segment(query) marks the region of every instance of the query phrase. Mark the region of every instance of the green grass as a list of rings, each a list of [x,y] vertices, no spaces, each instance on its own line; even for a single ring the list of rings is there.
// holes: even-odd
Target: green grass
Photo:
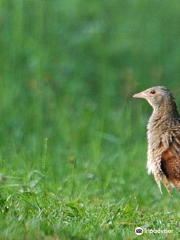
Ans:
[[[74,117],[77,126],[68,125],[68,122],[61,126],[67,136],[70,134],[67,144],[59,140],[55,149],[50,138],[41,140],[35,144],[39,146],[36,151],[30,151],[28,145],[19,147],[13,142],[1,151],[1,188],[0,203],[1,207],[0,226],[0,239],[136,239],[134,231],[137,226],[149,229],[163,229],[174,230],[173,234],[158,234],[159,239],[176,239],[179,235],[179,195],[175,190],[172,198],[167,194],[165,188],[161,195],[152,177],[148,176],[145,169],[146,161],[145,124],[140,118],[134,124],[130,109],[126,108],[113,113],[103,121],[97,118],[84,128],[84,118]],[[87,139],[80,140],[82,126],[86,133]],[[145,234],[144,239],[154,239],[155,235]]]
[[[138,238],[149,239],[180,239],[180,220],[179,193],[174,189],[172,198],[163,187],[163,196],[159,191],[152,176],[146,174],[146,125],[151,112],[149,104],[131,98],[132,94],[153,85],[166,85],[172,89],[180,106],[179,88],[180,74],[180,39],[179,1],[134,1],[130,0],[96,1],[69,0],[65,1],[53,0],[0,0],[0,240],[15,240],[19,239],[30,240],[75,240],[134,239]],[[147,229],[174,230],[171,234],[152,234],[144,233],[141,237],[134,234],[137,226]]]

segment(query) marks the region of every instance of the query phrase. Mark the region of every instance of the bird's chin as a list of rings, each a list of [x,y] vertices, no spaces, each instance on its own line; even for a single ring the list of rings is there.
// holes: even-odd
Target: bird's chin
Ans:
[[[150,100],[148,98],[147,101],[154,109],[154,106]]]

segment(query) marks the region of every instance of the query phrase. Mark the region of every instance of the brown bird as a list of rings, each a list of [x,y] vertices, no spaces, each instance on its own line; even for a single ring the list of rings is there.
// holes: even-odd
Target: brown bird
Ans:
[[[171,92],[166,87],[162,86],[155,86],[144,91],[136,94],[132,97],[138,98],[142,98],[146,99],[153,108],[153,112],[149,120],[147,128],[148,150],[148,155],[147,166],[148,174],[153,174],[161,193],[161,181],[163,180],[165,187],[170,194],[172,184],[180,191],[180,117],[175,100]]]

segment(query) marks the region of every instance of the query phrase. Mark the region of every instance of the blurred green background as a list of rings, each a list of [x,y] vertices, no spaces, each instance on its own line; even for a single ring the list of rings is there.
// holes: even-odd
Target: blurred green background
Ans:
[[[113,111],[120,111],[127,104],[129,109],[131,95],[135,92],[154,85],[166,85],[178,94],[178,88],[180,77],[180,19],[179,15],[180,5],[178,1],[165,1],[161,2],[157,1],[90,1],[91,2],[75,0],[63,2],[63,1],[20,0],[14,1],[0,0],[0,78],[1,83],[0,92],[0,104],[1,116],[0,135],[5,137],[1,138],[1,148],[5,147],[11,138],[19,145],[28,143],[29,150],[33,151],[40,138],[46,137],[50,138],[54,145],[59,145],[58,141],[67,142],[72,141],[77,135],[79,140],[88,141],[87,132],[93,119],[107,121]],[[65,127],[63,121],[65,121],[69,132],[73,136],[64,136]],[[79,129],[79,123],[84,117],[84,124],[83,129]],[[133,103],[133,109],[141,103]],[[128,124],[125,128],[129,128]]]
[[[97,1],[69,0],[65,1],[53,0],[0,0],[0,171],[3,176],[1,182],[4,193],[0,202],[3,207],[7,207],[9,196],[25,189],[43,198],[44,191],[54,192],[66,201],[88,201],[97,203],[97,198],[103,201],[128,202],[148,209],[154,206],[159,207],[160,195],[153,179],[146,174],[146,125],[152,109],[145,102],[132,99],[133,94],[154,85],[164,85],[172,89],[180,106],[179,84],[180,74],[180,2],[176,0],[170,1],[144,0],[129,0]],[[22,198],[16,200],[20,205],[16,209],[16,216],[22,216],[23,221],[39,216],[36,212],[28,215],[25,210],[27,207]],[[119,225],[108,239],[118,239],[135,230],[128,229],[120,236]],[[74,230],[74,236],[80,236],[92,230],[76,232],[73,223],[71,231],[65,228],[70,237]],[[162,205],[163,211],[176,211],[171,209],[166,209],[170,197],[165,195]],[[3,230],[11,220],[10,216],[5,214],[2,221]],[[8,232],[18,238],[17,225]],[[48,228],[45,233],[53,235],[57,231]],[[44,233],[44,226],[36,230],[42,240],[41,229]],[[14,180],[4,177],[9,175],[21,180]],[[97,231],[96,239],[101,239],[102,234]],[[43,182],[40,177],[43,173]]]

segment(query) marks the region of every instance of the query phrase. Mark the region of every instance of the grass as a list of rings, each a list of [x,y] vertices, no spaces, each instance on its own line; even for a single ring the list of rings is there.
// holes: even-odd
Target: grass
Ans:
[[[60,240],[75,240],[134,239],[138,238],[149,239],[178,239],[180,234],[179,194],[175,189],[170,197],[163,187],[163,195],[161,195],[152,176],[146,174],[146,125],[151,111],[148,104],[131,98],[132,94],[152,85],[166,85],[172,89],[180,107],[179,89],[180,64],[179,27],[179,1],[170,2],[166,0],[161,3],[157,1],[123,1],[115,0],[111,3],[107,1],[94,1],[86,2],[79,0],[74,1],[0,0],[0,148],[0,239],[5,240],[29,239]],[[171,234],[158,233],[154,234],[144,233],[141,237],[134,234],[137,226],[147,229],[174,230]]]
[[[146,163],[145,120],[139,119],[135,124],[129,111],[134,111],[126,108],[115,113],[104,121],[97,119],[85,128],[86,136],[91,135],[84,143],[71,140],[68,147],[58,140],[56,152],[51,144],[51,139],[43,139],[37,144],[42,146],[33,153],[23,147],[18,150],[16,145],[12,141],[10,152],[7,147],[1,153],[1,190],[0,203],[1,207],[0,228],[0,239],[136,239],[137,237],[134,232],[136,227],[140,226],[147,229],[162,229],[173,230],[173,234],[158,234],[158,239],[176,239],[179,235],[179,194],[174,190],[173,197],[169,196],[164,188],[161,196],[152,176],[147,176],[145,167]],[[74,127],[70,126],[64,129],[66,133],[80,130],[73,136],[79,138],[84,118],[78,121],[75,117],[74,122],[78,122],[78,126]],[[154,239],[155,235],[147,234],[143,235],[143,239]],[[111,131],[103,131],[106,124]],[[128,129],[122,128],[128,125]]]

